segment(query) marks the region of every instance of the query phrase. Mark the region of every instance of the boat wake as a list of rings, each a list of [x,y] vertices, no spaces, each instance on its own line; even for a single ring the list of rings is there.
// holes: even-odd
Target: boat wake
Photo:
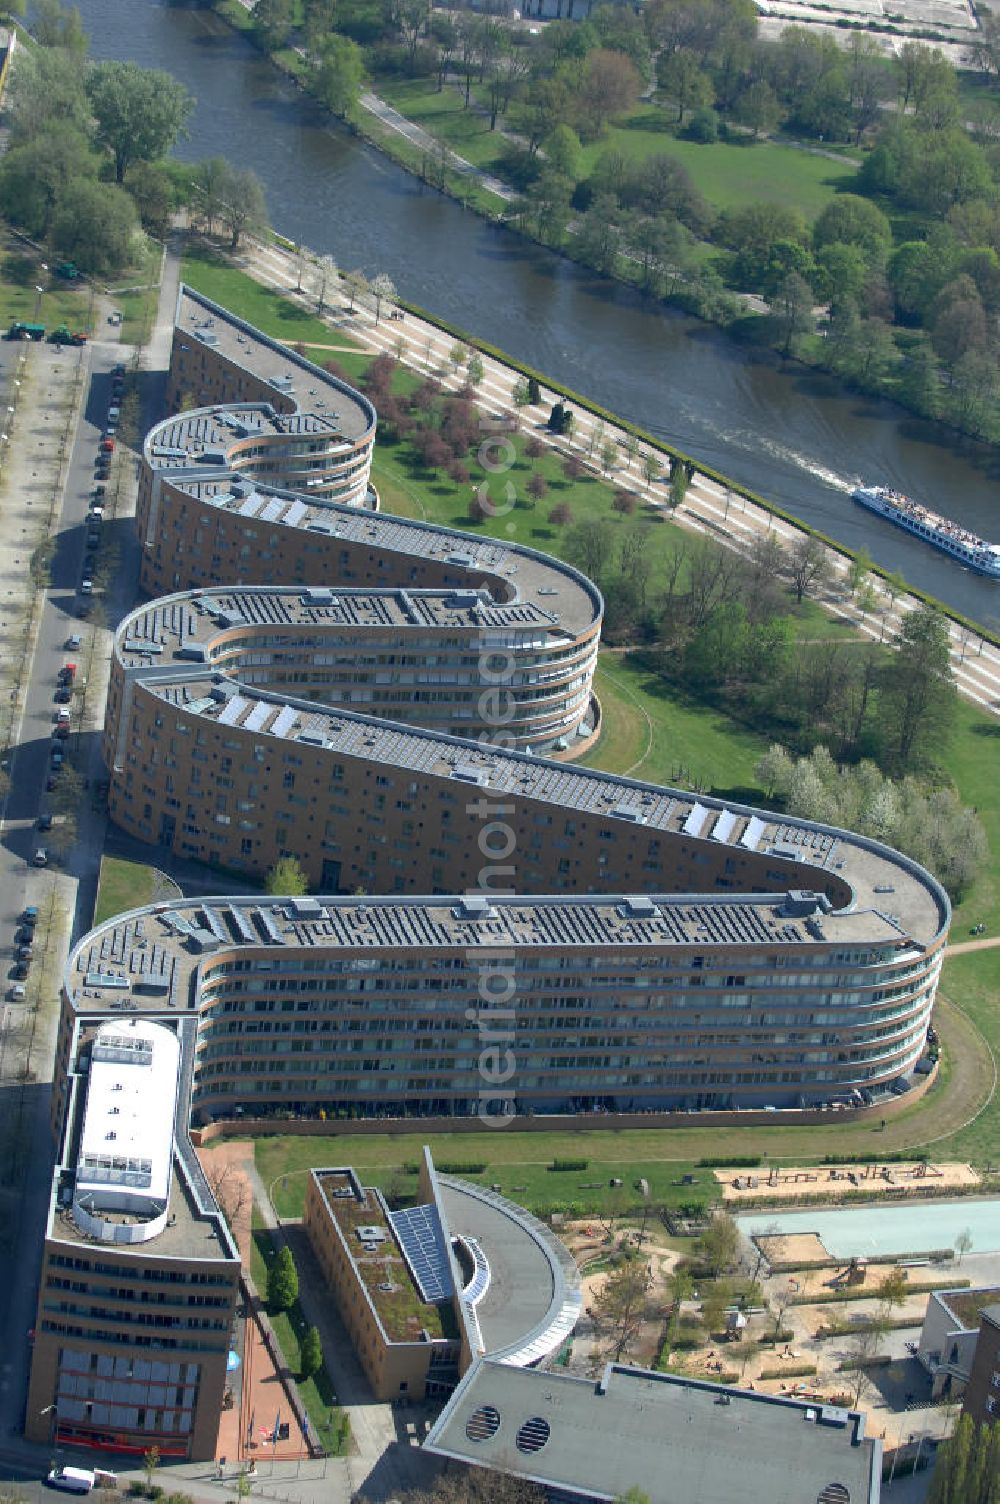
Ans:
[[[772,438],[759,435],[755,437],[757,446],[776,458],[790,463],[804,473],[808,474],[831,488],[847,494],[854,490],[859,483],[858,477],[851,477],[843,475],[802,454]]]

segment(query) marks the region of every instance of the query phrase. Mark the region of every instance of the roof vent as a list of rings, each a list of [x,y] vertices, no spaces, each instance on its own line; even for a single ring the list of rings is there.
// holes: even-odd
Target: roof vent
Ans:
[[[467,920],[480,920],[496,917],[496,911],[490,903],[489,899],[483,896],[468,895],[460,899],[453,913],[455,918]]]
[[[501,1422],[501,1416],[499,1410],[493,1405],[482,1405],[472,1412],[465,1426],[467,1439],[476,1442],[482,1442],[490,1439],[498,1432]]]

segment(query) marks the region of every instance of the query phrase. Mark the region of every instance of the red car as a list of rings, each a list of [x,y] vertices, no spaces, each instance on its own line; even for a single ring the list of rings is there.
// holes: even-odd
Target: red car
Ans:
[[[112,437],[106,436],[101,440],[100,447],[101,451],[108,454],[114,451],[115,445],[115,441]]]

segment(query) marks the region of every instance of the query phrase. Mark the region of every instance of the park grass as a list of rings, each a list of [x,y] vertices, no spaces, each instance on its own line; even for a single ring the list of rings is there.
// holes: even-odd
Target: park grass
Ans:
[[[630,162],[640,162],[659,154],[668,154],[684,166],[704,198],[717,210],[735,209],[763,201],[796,210],[810,223],[838,192],[850,189],[855,171],[846,163],[836,162],[772,140],[701,144],[678,138],[668,114],[653,104],[640,106],[628,119],[609,127],[601,139],[584,147],[581,159],[581,176],[590,175],[602,155],[611,151],[619,152]]]
[[[38,322],[43,323],[49,331],[63,324],[74,330],[90,331],[91,317],[89,290],[78,289],[70,283],[54,285],[43,293],[39,303]],[[0,276],[0,333],[5,333],[10,324],[15,321],[34,323],[37,296],[34,285],[27,287],[18,285]]]
[[[112,856],[102,856],[94,918],[95,925],[131,909],[145,905],[152,901],[155,876],[155,869],[149,865]]]
[[[982,1034],[993,1056],[994,1068],[1000,1063],[1000,1029],[997,1018],[997,1004],[1000,997],[1000,948],[964,954],[946,960],[940,985],[940,992],[970,1018]],[[935,1149],[934,1153],[981,1165],[1000,1162],[1000,1102],[995,1094],[987,1109],[969,1126],[956,1132]]]
[[[357,341],[308,312],[298,303],[262,284],[222,259],[211,247],[189,247],[182,262],[182,280],[205,296],[217,302],[270,337],[290,344],[345,345],[357,348]],[[321,362],[324,351],[316,350],[309,355]]]
[[[297,1299],[289,1311],[267,1314],[310,1420],[310,1427],[328,1455],[336,1456],[346,1452],[350,1434],[349,1422],[346,1413],[338,1408],[334,1388],[325,1367],[309,1378],[301,1378],[301,1339],[308,1327]],[[251,1277],[263,1302],[267,1284],[267,1271],[278,1250],[272,1233],[260,1225],[259,1212],[254,1207],[251,1245]]]
[[[490,131],[488,121],[475,109],[465,109],[462,92],[450,86],[438,92],[434,78],[404,78],[394,75],[379,78],[376,85],[378,94],[407,118],[447,144],[452,150],[477,167],[501,176],[501,158],[509,143],[500,131]]]
[[[960,699],[954,710],[952,737],[941,753],[942,770],[953,781],[965,804],[976,808],[987,835],[990,853],[986,870],[955,910],[953,935],[956,941],[967,938],[969,928],[983,921],[988,935],[996,936],[1000,929],[1000,802],[997,798],[997,769],[1000,762],[1000,720]],[[996,1039],[1000,1044],[1000,1025],[994,1025]]]
[[[655,673],[642,665],[638,655],[619,655],[603,652],[595,688],[602,705],[602,734],[596,748],[582,760],[588,765],[611,772],[629,772],[637,778],[674,787],[692,787],[725,798],[753,800],[764,796],[753,769],[769,745],[768,738],[745,730],[720,711],[684,699],[668,687]]]

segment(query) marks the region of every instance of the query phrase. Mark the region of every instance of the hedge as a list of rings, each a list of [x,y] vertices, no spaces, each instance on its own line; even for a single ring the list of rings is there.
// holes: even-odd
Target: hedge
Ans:
[[[862,1300],[878,1300],[878,1291],[876,1285],[868,1288],[853,1287],[842,1292],[824,1291],[807,1294],[803,1293],[793,1296],[790,1302],[792,1306],[829,1304]],[[907,1285],[906,1295],[922,1294],[944,1289],[971,1288],[971,1279],[943,1280],[914,1282]]]
[[[816,1375],[818,1371],[816,1364],[794,1364],[779,1368],[766,1368],[761,1370],[759,1376],[760,1380],[771,1380],[812,1376]]]

